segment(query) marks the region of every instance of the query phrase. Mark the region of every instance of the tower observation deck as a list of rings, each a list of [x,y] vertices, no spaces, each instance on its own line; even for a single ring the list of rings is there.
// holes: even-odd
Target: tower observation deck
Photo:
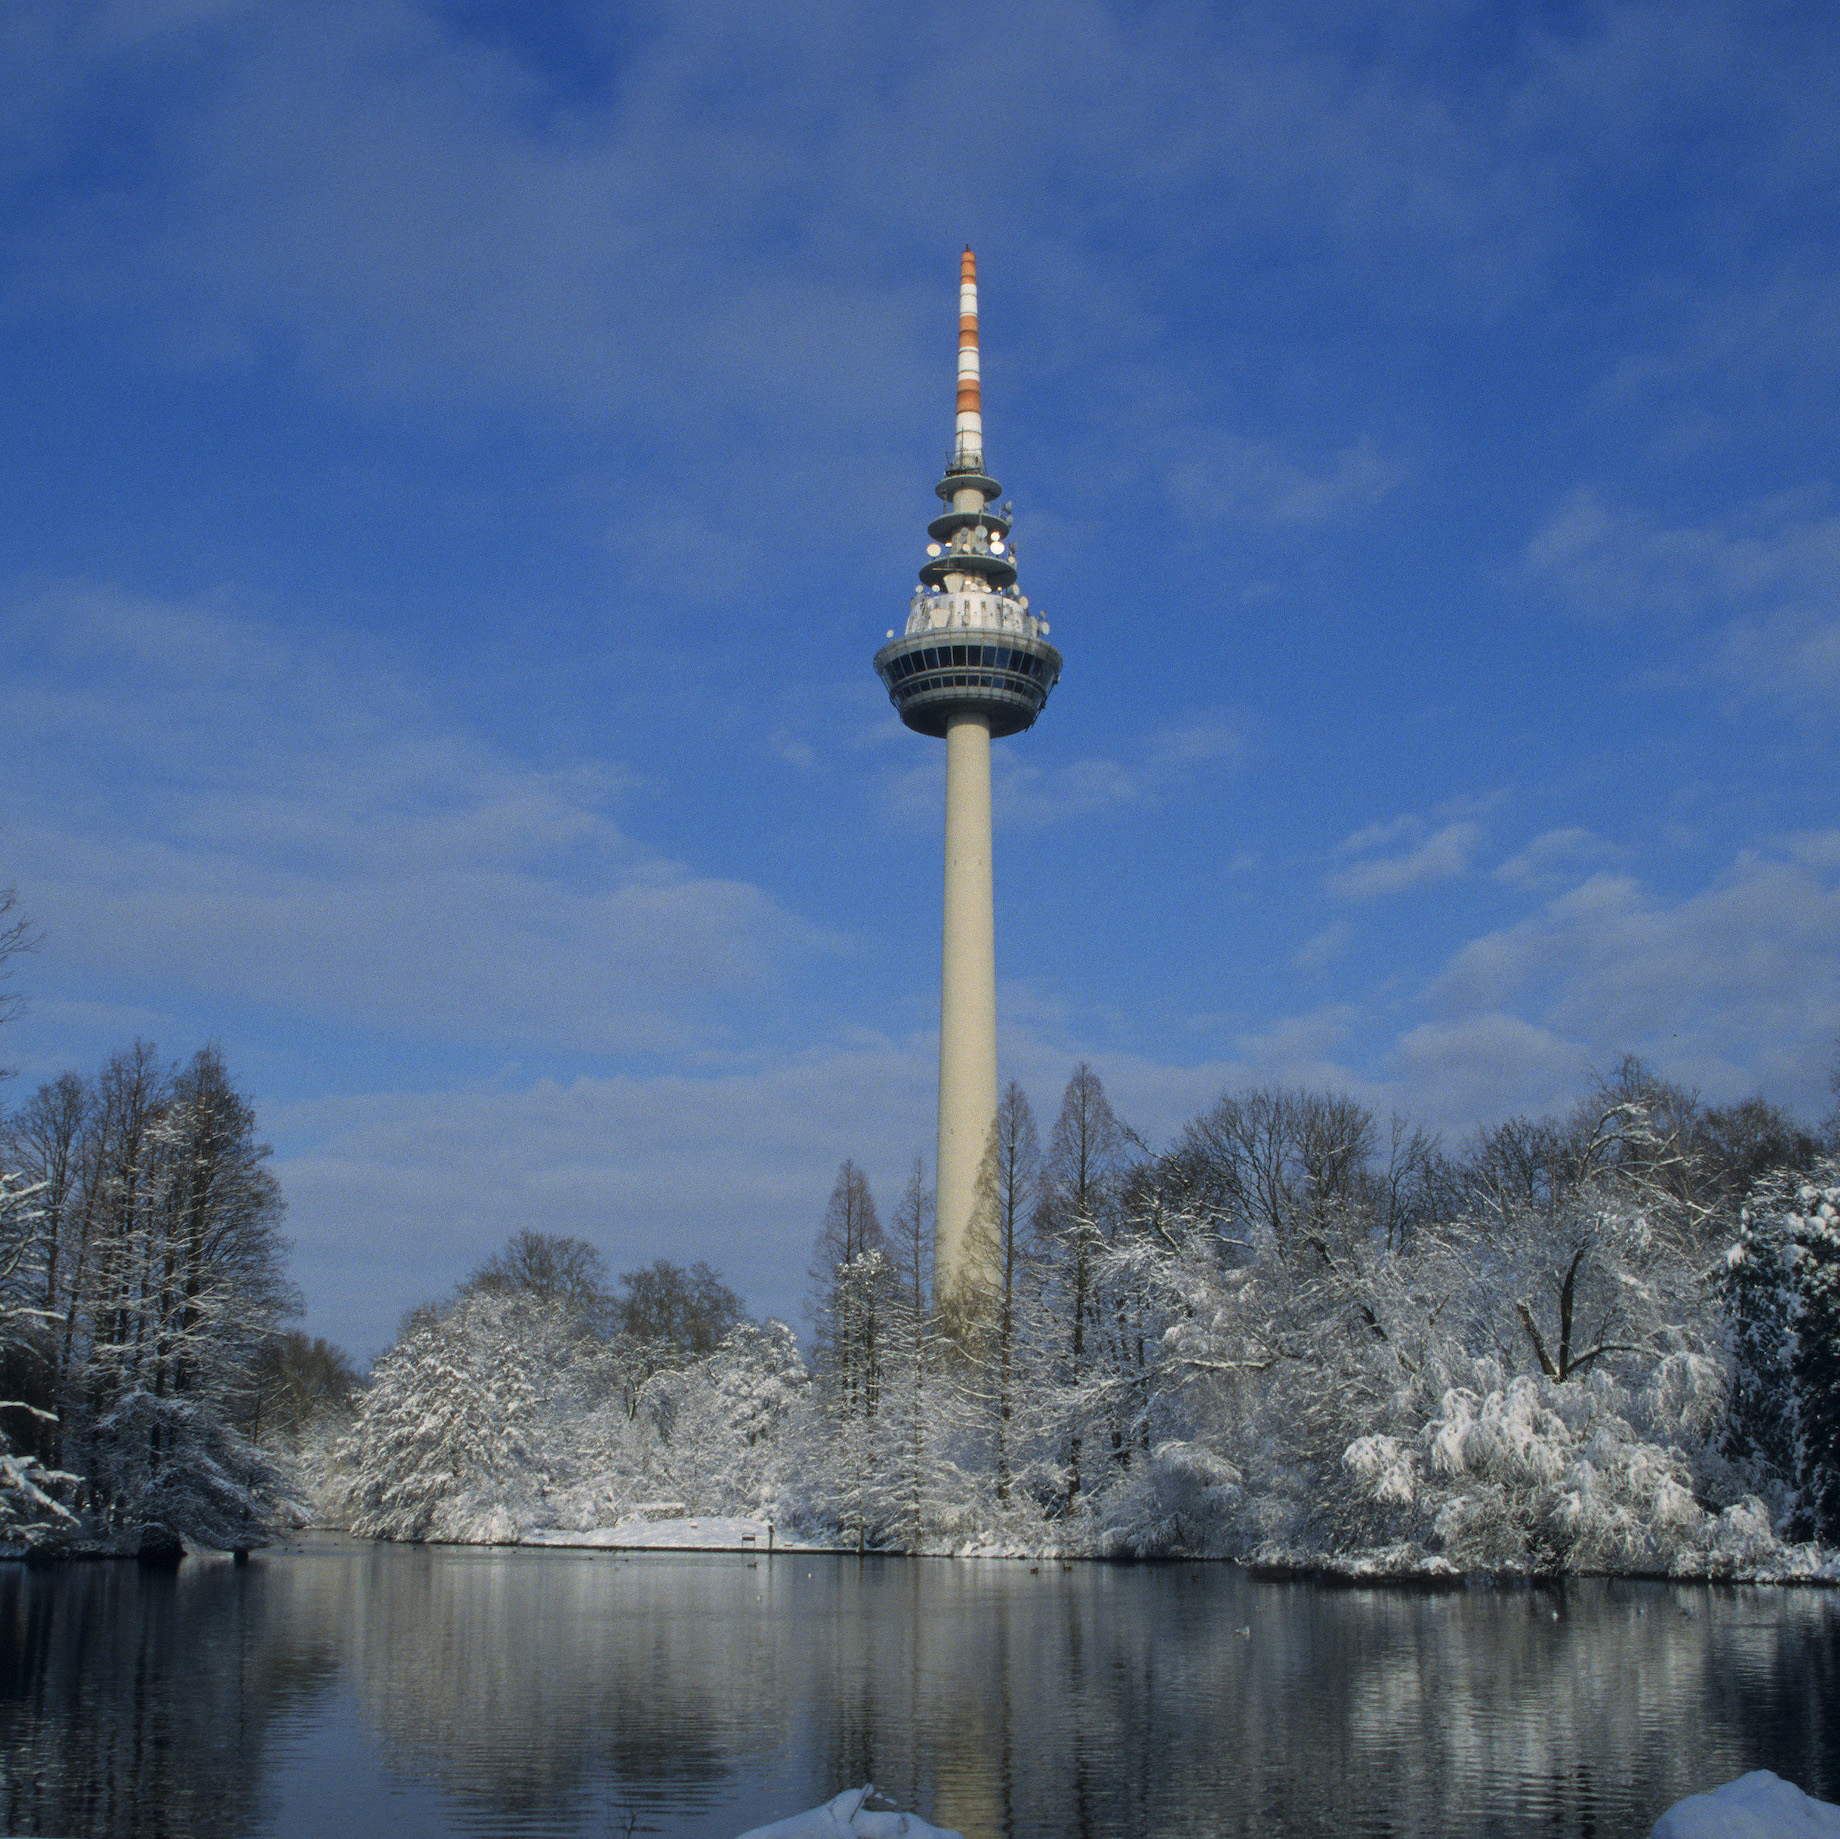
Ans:
[[[1032,726],[1060,675],[1061,655],[1047,640],[1048,628],[1020,591],[1011,538],[1011,506],[992,509],[1003,488],[984,472],[976,313],[975,257],[967,248],[962,261],[958,432],[953,458],[935,489],[947,508],[927,526],[930,540],[904,631],[878,650],[873,663],[903,721],[917,732],[944,739],[952,714],[969,711],[986,717],[992,738],[1003,738]]]
[[[947,741],[947,774],[935,1276],[936,1304],[946,1310],[973,1308],[992,1283],[992,1202],[981,1176],[996,1117],[994,919],[991,863],[990,742],[1032,727],[1060,675],[1062,658],[1048,640],[1049,627],[1018,588],[1010,505],[994,508],[1003,488],[984,471],[975,257],[967,247],[961,266],[956,440],[951,461],[935,489],[945,508],[928,526],[929,541],[904,630],[875,653],[874,665],[903,723],[920,733]]]

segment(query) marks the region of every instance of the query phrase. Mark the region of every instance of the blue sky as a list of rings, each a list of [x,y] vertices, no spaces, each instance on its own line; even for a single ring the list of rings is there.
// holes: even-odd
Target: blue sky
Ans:
[[[276,1147],[311,1329],[367,1353],[519,1226],[591,1236],[617,1271],[660,1255],[715,1262],[758,1310],[798,1316],[809,1244],[838,1162],[854,1155],[888,1203],[933,1131],[942,749],[899,728],[868,661],[904,611],[951,432],[957,249],[979,250],[988,461],[1017,506],[1022,579],[1067,661],[1042,723],[996,749],[1000,1058],[1047,1121],[1080,1058],[1152,1141],[1234,1084],[1329,1083],[1444,1130],[1560,1105],[1625,1049],[1719,1101],[1756,1091],[1815,1119],[1840,1028],[1840,833],[1833,761],[1840,693],[1840,519],[1834,437],[1840,347],[1840,18],[1825,4],[1054,4],[796,7],[778,0],[613,6],[412,0],[23,0],[0,21],[0,312],[10,363],[0,410],[0,871],[46,936],[16,980],[31,1006],[0,1038],[13,1099],[142,1035],[176,1056],[218,1039]]]

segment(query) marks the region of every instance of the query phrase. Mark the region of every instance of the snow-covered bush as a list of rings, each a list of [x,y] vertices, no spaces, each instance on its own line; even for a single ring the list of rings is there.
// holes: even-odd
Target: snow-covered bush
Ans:
[[[1101,1553],[1139,1557],[1219,1554],[1227,1544],[1245,1496],[1240,1472],[1223,1456],[1205,1446],[1172,1438],[1159,1443],[1147,1460],[1134,1464],[1125,1479],[1108,1491],[1101,1509],[1094,1542]]]
[[[1504,1384],[1480,1362],[1477,1387],[1446,1387],[1436,1413],[1412,1439],[1373,1435],[1351,1442],[1343,1462],[1373,1500],[1396,1509],[1400,1529],[1463,1567],[1504,1566],[1550,1569],[1665,1567],[1675,1535],[1693,1530],[1703,1517],[1679,1461],[1660,1447],[1640,1442],[1612,1407],[1613,1386],[1599,1380],[1564,1386],[1542,1376],[1519,1375]]]
[[[1779,1569],[1787,1561],[1763,1502],[1751,1495],[1715,1504],[1694,1464],[1717,1420],[1725,1376],[1717,1363],[1694,1356],[1666,1357],[1635,1392],[1604,1371],[1567,1385],[1538,1374],[1508,1377],[1492,1358],[1473,1362],[1465,1384],[1446,1385],[1415,1431],[1353,1439],[1342,1457],[1348,1487],[1379,1519],[1369,1524],[1375,1540],[1416,1544],[1461,1569],[1650,1571],[1682,1575],[1734,1575]]]

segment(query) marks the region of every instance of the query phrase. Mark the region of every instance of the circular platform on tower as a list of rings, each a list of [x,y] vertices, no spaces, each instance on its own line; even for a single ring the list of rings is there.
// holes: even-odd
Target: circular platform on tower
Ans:
[[[894,639],[878,651],[873,662],[903,723],[918,732],[943,739],[950,716],[968,712],[987,716],[993,739],[1019,732],[1033,725],[1061,673],[1062,655],[1042,638],[1018,632],[962,628],[926,631]]]

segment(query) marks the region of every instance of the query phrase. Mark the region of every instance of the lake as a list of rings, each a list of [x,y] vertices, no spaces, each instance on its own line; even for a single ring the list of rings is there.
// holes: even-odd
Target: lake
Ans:
[[[190,1558],[175,1575],[98,1562],[42,1572],[0,1563],[0,1826],[7,1834],[392,1839],[504,1834],[722,1839],[871,1778],[899,1802],[976,1839],[1149,1839],[1153,1835],[1640,1836],[1673,1799],[1764,1766],[1824,1799],[1840,1800],[1840,1592],[1583,1580],[1561,1586],[1424,1593],[1260,1580],[1221,1564],[1109,1565],[778,1555],[576,1553],[371,1545],[327,1535],[295,1540],[244,1565]]]

